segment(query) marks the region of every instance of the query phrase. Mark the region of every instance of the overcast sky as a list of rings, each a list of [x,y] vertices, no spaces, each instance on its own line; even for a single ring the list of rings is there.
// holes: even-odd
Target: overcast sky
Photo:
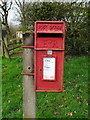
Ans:
[[[15,10],[16,9],[12,10],[14,9],[10,10],[8,18],[9,25],[10,24],[18,25],[19,23],[17,20],[18,17]],[[32,2],[52,2],[52,0],[32,0]],[[55,1],[60,2],[64,1],[67,2],[71,2],[73,0],[55,0]],[[88,1],[90,0],[83,0],[89,2]],[[31,0],[27,0],[25,1],[29,1]],[[78,0],[81,2],[82,0]],[[16,4],[12,5],[15,6],[15,5]],[[54,1],[54,0],[53,0],[53,1]]]

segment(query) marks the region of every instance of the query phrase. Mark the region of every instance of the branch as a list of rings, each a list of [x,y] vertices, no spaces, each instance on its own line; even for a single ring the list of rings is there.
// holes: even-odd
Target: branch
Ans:
[[[11,0],[9,8],[6,10],[9,11],[10,10],[12,5],[12,1]]]
[[[3,16],[4,16],[2,12],[0,10],[0,14]]]
[[[4,13],[6,10],[6,2],[2,2],[2,6],[0,3],[0,7],[3,11]]]
[[[17,12],[21,15],[21,13],[19,9],[17,8],[16,7]]]
[[[1,5],[0,3],[0,7],[1,9]]]
[[[3,9],[3,5],[0,4],[0,8]]]
[[[2,14],[2,20],[4,24],[4,16],[2,12],[0,12],[1,16]]]
[[[17,4],[18,7],[21,7],[22,5],[21,2],[18,0],[18,2],[17,2],[17,0],[15,0],[15,2]],[[19,3],[18,3],[19,2]]]
[[[3,22],[2,20],[2,24],[5,25],[7,25]]]

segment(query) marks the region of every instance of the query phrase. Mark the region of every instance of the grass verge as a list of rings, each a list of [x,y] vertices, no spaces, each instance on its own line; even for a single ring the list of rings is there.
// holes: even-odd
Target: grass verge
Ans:
[[[37,118],[66,118],[64,119],[71,118],[82,118],[87,119],[88,117],[88,58],[84,56],[82,57],[74,57],[66,60],[65,63],[64,82],[64,92],[62,93],[36,93],[37,97],[37,110],[36,108],[37,114]],[[2,63],[3,69],[3,73],[2,86],[3,92],[2,90],[2,95],[3,105],[2,103],[3,111],[3,118],[22,118],[22,106],[23,102],[22,87],[22,78],[21,74],[22,70],[22,58],[18,57],[10,59],[3,58],[3,65]]]
[[[18,58],[13,58],[9,59],[3,58],[3,63],[2,65],[3,67],[2,71],[3,69],[2,73],[3,71],[2,84],[2,99],[3,103],[2,106],[3,110],[2,114],[3,118],[22,118],[22,105],[23,101],[22,97],[23,99],[22,90],[22,77],[21,73],[22,69],[22,58],[16,57]]]

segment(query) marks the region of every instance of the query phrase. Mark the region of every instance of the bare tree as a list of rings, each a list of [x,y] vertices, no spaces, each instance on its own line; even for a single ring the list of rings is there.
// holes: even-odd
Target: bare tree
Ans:
[[[0,3],[0,7],[1,11],[0,12],[2,19],[2,24],[5,25],[8,35],[10,35],[10,31],[8,23],[8,15],[10,10],[12,6],[12,0],[1,0]]]
[[[28,20],[28,12],[31,12],[29,10],[32,2],[29,0],[28,1],[24,0],[15,0],[16,6],[17,4],[16,9],[20,16],[21,27],[22,25],[23,30],[27,30],[28,26],[30,20]]]

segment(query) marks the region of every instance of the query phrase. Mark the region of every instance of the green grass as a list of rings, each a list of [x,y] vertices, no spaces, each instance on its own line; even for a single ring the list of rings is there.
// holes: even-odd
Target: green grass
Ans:
[[[22,105],[23,101],[22,97],[23,99],[22,90],[22,77],[21,73],[22,69],[22,59],[20,58],[15,58],[9,59],[3,58],[3,62],[2,67],[3,65],[3,69],[2,73],[3,71],[2,86],[2,99],[3,103],[2,106],[3,110],[2,114],[4,118],[22,118]]]
[[[86,57],[75,57],[68,59],[65,62],[64,82],[64,92],[62,93],[36,93],[37,99],[37,110],[36,108],[37,114],[37,118],[70,118],[84,118],[84,119],[88,118],[88,58]],[[3,58],[3,73],[2,86],[3,90],[2,93],[3,105],[2,103],[3,109],[3,117],[6,118],[22,118],[22,106],[23,102],[22,87],[22,78],[21,74],[22,70],[22,58],[16,57],[18,58],[13,58],[9,60],[10,59]]]

